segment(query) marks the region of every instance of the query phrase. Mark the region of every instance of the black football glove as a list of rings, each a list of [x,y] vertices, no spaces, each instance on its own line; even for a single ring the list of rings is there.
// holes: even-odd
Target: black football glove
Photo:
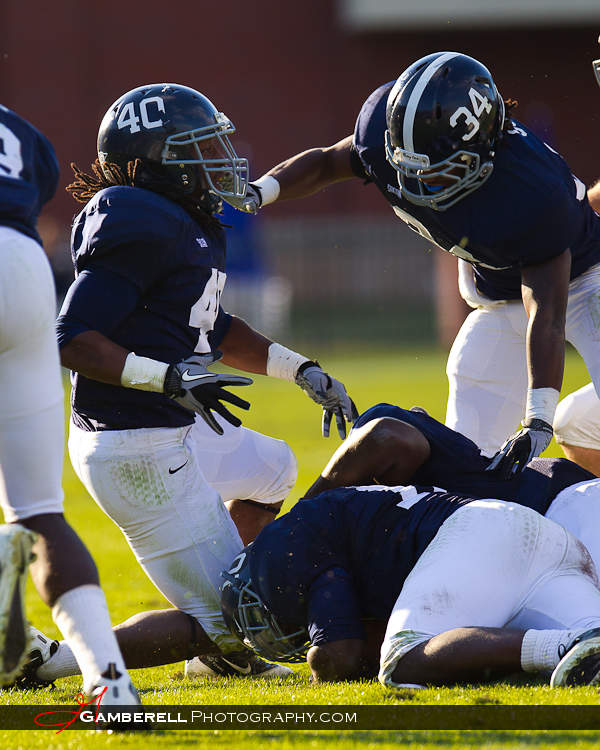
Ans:
[[[257,213],[262,204],[262,195],[259,187],[252,183],[248,183],[245,196],[243,198],[231,197],[227,197],[225,200],[235,208],[246,213],[255,214]]]
[[[330,425],[333,414],[335,414],[338,432],[342,440],[346,437],[346,421],[353,423],[358,416],[358,412],[354,403],[346,391],[344,385],[324,372],[317,362],[307,361],[300,366],[295,377],[296,384],[304,390],[310,398],[323,407],[322,428],[323,437],[328,437],[330,433]]]
[[[535,418],[524,424],[521,429],[507,440],[493,458],[486,471],[496,471],[504,479],[509,479],[519,474],[528,463],[535,457],[541,454],[548,446],[553,436],[553,427],[542,419]]]
[[[213,410],[231,424],[237,427],[241,425],[241,420],[230,412],[220,401],[226,401],[234,405],[247,410],[251,406],[248,402],[225,390],[223,386],[244,386],[252,384],[252,379],[237,375],[211,372],[206,368],[222,357],[222,353],[217,351],[205,354],[195,354],[179,363],[170,365],[165,378],[164,393],[186,408],[199,414],[217,434],[222,435],[223,429],[213,416]]]

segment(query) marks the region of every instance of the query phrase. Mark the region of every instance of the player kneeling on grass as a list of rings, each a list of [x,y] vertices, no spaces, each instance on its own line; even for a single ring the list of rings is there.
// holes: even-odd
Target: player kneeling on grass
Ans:
[[[299,661],[308,650],[307,659],[315,680],[339,680],[378,675],[381,682],[388,686],[442,684],[499,677],[518,672],[552,672],[551,686],[593,684],[600,680],[600,594],[595,569],[586,547],[562,527],[524,506],[492,499],[482,500],[429,487],[401,486],[333,489],[297,504],[290,512],[264,529],[253,543],[235,558],[227,573],[222,598],[223,611],[233,633],[263,657],[283,661]],[[379,661],[374,654],[381,638],[366,633],[370,623],[388,621]]]
[[[221,569],[275,516],[296,478],[295,458],[286,444],[243,428],[224,403],[247,409],[250,405],[226,388],[251,384],[250,378],[208,370],[221,349],[226,365],[293,381],[323,407],[325,433],[334,414],[340,432],[345,436],[345,419],[352,421],[357,412],[343,385],[326,374],[317,363],[265,338],[240,319],[225,312],[219,304],[225,281],[226,233],[218,218],[221,201],[245,195],[248,163],[237,155],[229,137],[235,130],[230,120],[199,92],[184,86],[166,83],[139,87],[123,95],[108,109],[98,133],[98,159],[89,175],[78,169],[70,191],[85,206],[76,218],[71,236],[76,278],[68,293],[57,324],[62,363],[73,371],[72,416],[68,451],[76,473],[97,504],[120,527],[145,573],[177,610],[139,615],[117,630],[127,664],[147,667],[221,650],[228,658],[210,657],[207,673],[259,676],[290,671],[263,663],[231,637],[220,612]],[[66,650],[64,669],[51,671],[49,661],[42,672],[48,680],[75,668]],[[219,492],[223,487],[232,494],[227,509]],[[62,648],[51,658],[55,664]]]

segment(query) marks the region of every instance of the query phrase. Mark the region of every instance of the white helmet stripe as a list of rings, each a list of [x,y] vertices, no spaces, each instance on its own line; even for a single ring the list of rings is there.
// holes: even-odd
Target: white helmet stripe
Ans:
[[[447,52],[441,54],[422,71],[421,75],[409,97],[405,113],[403,125],[403,149],[413,152],[415,151],[413,139],[413,132],[415,116],[420,99],[427,85],[437,70],[446,62],[459,54],[455,52]]]

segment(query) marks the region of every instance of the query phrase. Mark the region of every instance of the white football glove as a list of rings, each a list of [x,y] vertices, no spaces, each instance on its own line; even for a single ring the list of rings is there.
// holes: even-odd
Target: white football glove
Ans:
[[[319,364],[313,361],[307,361],[300,366],[295,377],[296,384],[304,390],[310,398],[323,407],[322,428],[323,437],[328,437],[330,433],[330,425],[333,414],[335,414],[338,432],[342,440],[346,438],[346,421],[353,423],[358,416],[358,412],[354,403],[348,394],[343,384],[323,371]]]
[[[206,354],[195,354],[179,363],[170,365],[165,378],[164,393],[186,408],[199,414],[217,434],[222,435],[224,431],[212,414],[213,410],[231,424],[237,427],[241,425],[241,420],[230,412],[220,401],[225,401],[247,410],[251,404],[235,395],[224,390],[224,386],[243,386],[252,384],[252,379],[237,375],[211,372],[206,368],[222,357],[222,352],[216,351]]]
[[[535,457],[540,455],[548,446],[553,436],[553,426],[539,418],[535,418],[523,424],[522,428],[507,440],[493,458],[486,471],[497,471],[505,480],[518,475],[528,463]]]
[[[262,205],[262,196],[260,188],[253,183],[248,183],[245,196],[242,198],[225,198],[226,201],[235,208],[241,211],[252,214],[256,214]]]

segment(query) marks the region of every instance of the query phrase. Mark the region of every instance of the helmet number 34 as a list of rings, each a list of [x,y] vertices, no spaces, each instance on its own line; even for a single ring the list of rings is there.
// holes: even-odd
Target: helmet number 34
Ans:
[[[157,96],[152,96],[141,100],[139,103],[139,108],[140,116],[136,115],[134,102],[127,102],[119,113],[117,121],[117,126],[119,130],[128,126],[132,134],[140,131],[140,119],[142,127],[146,129],[158,128],[164,124],[161,118],[151,120],[148,110],[149,105],[155,105],[157,112],[165,113],[165,107],[163,99]]]
[[[450,118],[449,122],[452,128],[457,126],[461,116],[465,118],[465,125],[471,128],[462,136],[462,140],[467,141],[471,140],[479,130],[480,126],[479,119],[484,112],[489,114],[492,108],[490,101],[476,90],[470,87],[469,96],[473,111],[464,106],[457,108]]]

